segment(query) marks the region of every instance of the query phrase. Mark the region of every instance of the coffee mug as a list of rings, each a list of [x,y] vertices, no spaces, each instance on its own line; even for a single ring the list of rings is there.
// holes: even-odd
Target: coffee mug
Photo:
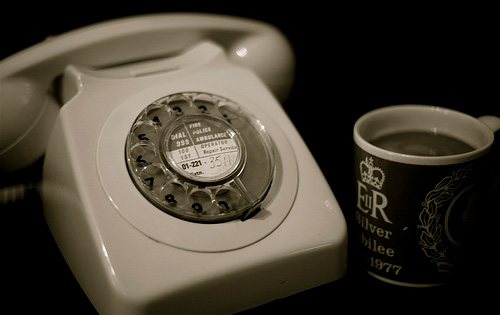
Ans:
[[[354,126],[356,195],[355,206],[355,224],[364,254],[366,270],[374,277],[393,284],[418,287],[439,285],[450,281],[459,266],[464,244],[468,240],[467,230],[473,218],[474,210],[481,206],[482,199],[480,185],[484,184],[488,168],[488,153],[494,141],[494,132],[500,128],[500,118],[493,116],[475,118],[455,110],[425,105],[400,105],[381,108],[367,113],[358,119]]]

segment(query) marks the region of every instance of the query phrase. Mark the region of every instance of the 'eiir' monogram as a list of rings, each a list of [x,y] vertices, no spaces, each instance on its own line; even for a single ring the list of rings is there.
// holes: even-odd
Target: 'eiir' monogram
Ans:
[[[374,189],[370,189],[364,184],[361,181],[357,180],[358,185],[357,194],[357,208],[364,213],[369,215],[375,219],[379,219],[378,214],[380,214],[381,218],[387,223],[393,224],[392,223],[386,214],[384,210],[388,203],[387,198],[384,194]],[[379,168],[373,166],[373,159],[367,157],[366,159],[360,162],[360,166],[361,180],[366,183],[380,190],[385,180],[385,173]]]

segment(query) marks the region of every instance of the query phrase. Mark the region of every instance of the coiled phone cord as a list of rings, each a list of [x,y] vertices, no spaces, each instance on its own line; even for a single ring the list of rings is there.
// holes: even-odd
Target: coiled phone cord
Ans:
[[[23,202],[29,196],[34,194],[39,195],[39,189],[41,185],[43,158],[43,156],[32,165],[26,168],[13,173],[1,174],[0,177],[0,206],[11,206],[17,203]]]
[[[0,188],[0,205],[5,205],[19,202],[24,200],[28,193],[34,191],[38,191],[39,182],[31,182],[29,183],[24,183]]]

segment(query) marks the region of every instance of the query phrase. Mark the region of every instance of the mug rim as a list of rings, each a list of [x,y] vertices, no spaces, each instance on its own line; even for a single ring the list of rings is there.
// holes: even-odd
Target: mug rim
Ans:
[[[414,104],[402,104],[382,107],[368,112],[361,116],[356,122],[353,129],[353,137],[356,144],[365,151],[375,156],[388,160],[405,164],[426,165],[446,165],[466,162],[481,157],[489,151],[494,139],[494,133],[490,128],[476,118],[456,110],[438,106]],[[361,129],[376,117],[381,117],[381,115],[398,112],[428,113],[434,116],[437,114],[444,115],[448,118],[459,120],[466,121],[484,137],[483,143],[479,144],[474,150],[459,154],[440,156],[425,156],[405,154],[391,151],[375,146],[363,137]],[[454,135],[455,138],[462,139]]]

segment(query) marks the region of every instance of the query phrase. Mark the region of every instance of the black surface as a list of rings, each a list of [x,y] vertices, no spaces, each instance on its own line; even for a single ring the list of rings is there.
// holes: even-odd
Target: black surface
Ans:
[[[286,312],[306,307],[309,313],[326,313],[358,311],[398,313],[414,311],[434,314],[462,310],[473,310],[481,314],[496,304],[498,277],[498,214],[499,206],[494,199],[484,211],[485,221],[476,234],[477,245],[473,248],[463,275],[454,283],[443,287],[420,289],[398,287],[382,283],[365,275],[360,266],[360,256],[353,233],[352,162],[352,128],[356,119],[369,110],[388,105],[410,103],[439,105],[460,110],[472,115],[500,114],[498,92],[498,49],[495,44],[498,38],[493,26],[498,24],[492,8],[480,7],[442,7],[417,5],[380,7],[301,4],[269,8],[256,3],[242,2],[227,6],[158,4],[154,5],[126,5],[122,7],[104,8],[88,3],[56,5],[51,8],[15,4],[3,12],[1,58],[40,41],[49,35],[55,35],[87,24],[124,16],[156,12],[194,11],[221,13],[263,20],[278,26],[292,42],[297,58],[296,84],[284,106],[322,169],[348,221],[350,242],[348,273],[343,279],[245,312],[254,313],[267,310]],[[46,227],[38,197],[33,194],[23,202],[2,209],[2,286],[9,292],[1,297],[5,308],[12,306],[20,312],[48,311],[52,314],[91,314],[95,311],[69,270]]]

